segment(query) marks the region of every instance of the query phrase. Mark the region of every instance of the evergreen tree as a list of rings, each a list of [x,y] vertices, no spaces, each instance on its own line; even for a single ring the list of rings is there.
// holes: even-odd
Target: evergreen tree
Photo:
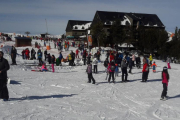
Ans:
[[[120,19],[116,19],[113,23],[110,29],[110,35],[112,39],[112,43],[115,44],[113,43],[122,44],[124,42],[125,38],[125,36],[123,28],[121,24],[121,20]]]
[[[93,37],[93,45],[97,46],[100,45],[98,46],[102,45],[106,45],[104,44],[108,41],[106,41],[107,39],[106,38],[106,34],[104,30],[104,24],[101,22],[96,23],[98,24],[93,25],[91,29],[91,33]]]

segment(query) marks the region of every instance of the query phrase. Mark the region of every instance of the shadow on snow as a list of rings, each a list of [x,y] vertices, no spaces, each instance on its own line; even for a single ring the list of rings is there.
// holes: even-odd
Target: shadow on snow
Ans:
[[[20,83],[21,81],[10,80],[10,84],[22,84]]]
[[[42,99],[55,98],[60,98],[67,97],[71,97],[78,94],[71,94],[69,95],[56,95],[42,96],[28,96],[20,98],[10,98],[10,101],[23,100],[38,100]]]

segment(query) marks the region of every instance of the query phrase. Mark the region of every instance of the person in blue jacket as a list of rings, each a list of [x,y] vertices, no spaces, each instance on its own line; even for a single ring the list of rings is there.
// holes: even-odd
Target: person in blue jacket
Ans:
[[[117,77],[119,72],[119,69],[118,64],[115,64],[115,77]]]

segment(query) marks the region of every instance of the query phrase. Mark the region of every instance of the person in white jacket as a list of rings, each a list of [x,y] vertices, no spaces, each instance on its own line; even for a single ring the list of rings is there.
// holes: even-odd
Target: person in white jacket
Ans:
[[[97,73],[97,66],[98,62],[97,58],[94,58],[93,60],[94,72],[95,73]]]

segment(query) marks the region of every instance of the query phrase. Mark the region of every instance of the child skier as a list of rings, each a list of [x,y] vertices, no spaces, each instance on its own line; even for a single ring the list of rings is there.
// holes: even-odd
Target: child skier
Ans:
[[[167,89],[169,80],[169,76],[168,71],[166,65],[164,68],[163,66],[162,77],[163,91],[162,92],[160,101],[161,100],[166,100],[167,98]]]
[[[118,76],[119,71],[118,64],[115,64],[116,68],[115,66],[115,77]]]
[[[156,71],[157,64],[156,66],[155,62],[150,66],[153,67],[153,72],[157,72]]]
[[[91,80],[94,82],[91,84],[95,84],[95,80],[92,74],[92,64],[90,64],[92,63],[88,64],[86,71],[88,75],[88,83],[91,83]]]
[[[48,71],[46,67],[46,65],[47,64],[43,63],[40,71],[43,71],[41,72],[46,71],[44,72]]]

